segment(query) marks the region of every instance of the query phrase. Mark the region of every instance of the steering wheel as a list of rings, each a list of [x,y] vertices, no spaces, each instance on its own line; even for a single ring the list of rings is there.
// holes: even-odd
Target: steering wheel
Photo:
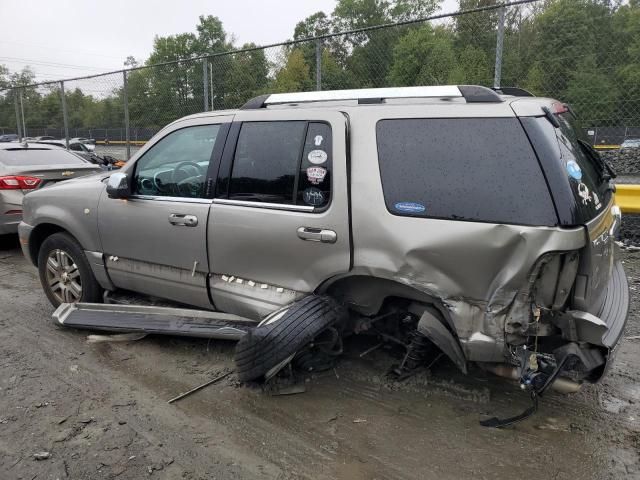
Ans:
[[[202,181],[201,181],[203,174],[201,167],[196,163],[192,161],[183,161],[175,166],[172,172],[172,182],[175,187],[177,196],[197,197],[200,195],[202,186]],[[180,173],[187,173],[184,167],[191,167],[197,174],[180,179]]]

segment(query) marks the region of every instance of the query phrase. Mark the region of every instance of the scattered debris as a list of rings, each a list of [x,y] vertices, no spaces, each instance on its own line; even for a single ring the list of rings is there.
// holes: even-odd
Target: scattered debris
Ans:
[[[91,334],[87,336],[87,343],[95,343],[118,342],[127,342],[140,340],[146,337],[148,335],[145,333],[128,333],[124,334],[102,335]]]
[[[288,385],[282,385],[276,384],[267,390],[272,396],[285,395],[290,395],[304,393],[306,392],[306,387],[304,383],[295,383]]]
[[[223,379],[234,373],[234,369],[228,372],[218,376],[215,378],[186,392],[179,395],[167,401],[167,403],[171,404],[188,396],[202,389]]]
[[[40,452],[38,452],[33,454],[33,457],[36,459],[34,460],[40,461],[44,460],[49,459],[51,455],[50,452],[44,451]]]
[[[357,419],[354,419],[352,423],[365,423],[368,421],[365,419],[355,418]]]
[[[381,342],[367,349],[358,355],[360,356],[358,357],[362,358],[372,352],[376,350],[384,345],[384,342]]]

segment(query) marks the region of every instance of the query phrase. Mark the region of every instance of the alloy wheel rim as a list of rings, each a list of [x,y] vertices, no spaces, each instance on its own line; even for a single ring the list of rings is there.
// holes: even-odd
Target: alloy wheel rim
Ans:
[[[56,299],[62,303],[76,303],[81,299],[82,293],[82,284],[79,270],[75,261],[68,253],[60,249],[55,249],[50,252],[47,258],[46,269],[46,276],[48,287]]]

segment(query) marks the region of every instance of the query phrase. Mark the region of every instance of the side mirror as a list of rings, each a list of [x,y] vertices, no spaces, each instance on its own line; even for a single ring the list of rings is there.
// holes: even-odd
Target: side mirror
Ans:
[[[109,197],[111,198],[126,199],[131,195],[131,191],[129,179],[126,173],[119,172],[113,174],[108,178],[106,190]]]

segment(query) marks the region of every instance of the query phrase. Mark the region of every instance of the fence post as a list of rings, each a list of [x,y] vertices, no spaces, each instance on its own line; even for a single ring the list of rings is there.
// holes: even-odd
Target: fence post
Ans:
[[[13,89],[14,95],[15,111],[17,126],[17,130],[20,143],[21,142],[23,137],[22,135],[22,131],[20,117],[20,112],[18,100],[18,89]]]
[[[208,96],[209,92],[208,69],[208,62],[207,58],[203,58],[202,62],[203,70],[203,94],[204,110],[205,112],[209,110],[209,100]]]
[[[22,132],[25,138],[26,136],[27,138],[27,132],[24,113],[23,100],[23,89],[19,89],[19,98],[21,114],[22,124]]]
[[[129,119],[128,98],[128,86],[127,71],[123,71],[123,95],[124,111],[125,133],[126,155],[127,162],[130,158],[130,131]]]
[[[321,91],[322,89],[321,79],[322,73],[322,69],[321,65],[322,59],[322,47],[320,39],[316,39],[316,91]]]
[[[64,86],[64,81],[60,81],[61,96],[62,106],[63,120],[65,139],[66,148],[69,149],[69,135],[68,120],[67,107],[65,91]]]
[[[503,54],[504,31],[505,21],[505,9],[504,5],[499,8],[499,15],[497,36],[496,47],[495,66],[494,75],[494,88],[500,88],[501,84],[501,77]]]

